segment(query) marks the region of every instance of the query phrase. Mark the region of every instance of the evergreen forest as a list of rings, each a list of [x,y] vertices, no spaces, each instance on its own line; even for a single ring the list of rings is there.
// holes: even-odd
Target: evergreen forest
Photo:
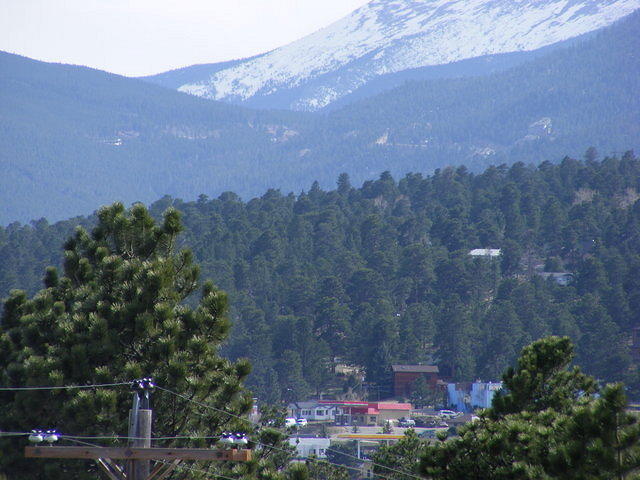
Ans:
[[[464,167],[439,169],[429,176],[413,173],[395,180],[388,171],[358,187],[351,184],[348,174],[338,176],[336,189],[324,190],[316,182],[298,195],[271,190],[246,202],[233,192],[189,202],[167,196],[149,206],[150,214],[158,220],[171,207],[181,212],[184,229],[176,238],[177,246],[191,249],[203,276],[230,295],[231,333],[220,352],[233,361],[247,357],[254,368],[246,383],[260,400],[270,403],[302,399],[325,391],[336,382],[331,370],[337,360],[364,368],[370,396],[373,384],[380,396],[388,395],[391,363],[436,363],[443,375],[455,380],[498,380],[528,343],[551,334],[569,337],[575,345],[575,362],[600,381],[625,381],[630,398],[638,398],[640,385],[631,335],[640,315],[640,161],[632,152],[600,158],[593,147],[579,160],[567,157],[558,164],[492,166],[477,175]],[[7,297],[11,289],[24,288],[31,294],[41,289],[46,265],[62,266],[62,245],[79,224],[90,230],[98,221],[95,215],[50,224],[44,219],[25,225],[16,222],[0,229],[0,296]],[[471,249],[501,249],[501,256],[472,256]],[[356,378],[347,378],[343,388],[359,388]],[[558,283],[550,273],[562,273],[568,284]],[[184,300],[195,308],[198,299],[187,295]]]

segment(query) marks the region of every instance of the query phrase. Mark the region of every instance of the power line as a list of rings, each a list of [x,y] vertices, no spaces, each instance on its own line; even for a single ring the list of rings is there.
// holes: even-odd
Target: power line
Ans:
[[[60,440],[65,440],[88,446],[97,447],[103,447],[83,440],[123,440],[136,439],[139,437],[121,436],[93,436],[71,435],[59,434]],[[177,436],[155,437],[150,440],[163,440],[186,439],[198,440],[199,439],[218,439],[220,436],[196,436],[181,435]],[[336,467],[361,472],[359,468],[332,462],[318,458],[309,458],[306,460],[317,462],[323,462]],[[254,443],[262,447],[287,453],[291,453],[290,451],[276,446],[254,441]],[[28,432],[0,432],[0,437],[4,433],[10,434],[14,436],[25,436],[31,434]],[[393,470],[399,473],[417,478],[422,478],[403,471]],[[360,460],[358,457],[330,449],[326,449]],[[217,476],[229,480],[238,480],[217,474],[213,474]],[[386,476],[378,474],[379,477],[385,480],[393,480]],[[372,462],[372,464],[385,468],[391,468],[376,464]],[[212,474],[201,470],[199,471],[212,475]],[[155,460],[165,463],[161,460]],[[181,468],[190,468],[184,466]]]
[[[19,387],[0,387],[0,391],[25,391],[48,390],[61,390],[78,389],[101,388],[120,386],[127,385],[131,385],[132,382],[120,382],[116,383],[95,384],[85,385],[79,385],[57,386],[41,386]]]
[[[67,435],[62,433],[58,433],[59,439],[67,439],[72,441],[79,440],[139,440],[144,438],[142,437],[115,435],[102,435],[98,436],[84,435]],[[152,437],[151,440],[155,440],[159,441],[166,440],[172,440],[187,439],[198,440],[219,439],[221,435],[211,436],[185,435],[177,435],[175,436]],[[0,437],[19,436],[27,436],[31,434],[31,432],[4,432],[0,431]]]
[[[159,390],[164,391],[173,395],[179,397],[195,404],[230,416],[240,420],[244,422],[252,423],[256,425],[262,427],[256,422],[254,422],[248,419],[219,408],[195,400],[187,396],[162,387],[157,385],[156,388]]]
[[[59,434],[60,440],[66,440],[89,446],[98,447],[102,446],[83,440],[125,440],[136,439],[139,437],[121,436],[93,436],[71,435]],[[186,439],[198,440],[201,439],[218,439],[220,436],[196,436],[181,435],[177,436],[155,437],[150,440],[163,440]],[[324,462],[337,467],[348,469],[360,472],[358,468],[331,462],[327,460],[316,458],[311,458],[310,461]],[[292,453],[285,449],[272,445],[254,441],[254,443],[268,449],[277,450],[286,453]],[[382,479],[391,480],[387,476],[379,475]],[[27,435],[30,433],[19,433],[15,432],[16,435]],[[335,452],[342,454],[343,452]],[[352,458],[358,458],[354,456]]]
[[[238,480],[238,478],[227,477],[227,476],[216,473],[212,473],[208,471],[202,469],[181,464],[176,466],[176,469],[184,469],[192,471],[197,473],[201,473],[210,476],[210,478],[218,477],[227,480]],[[166,465],[171,465],[171,463],[164,460],[155,460],[158,462],[162,463]]]
[[[119,383],[101,384],[46,387],[2,387],[0,390],[5,391],[15,391],[71,389],[92,388],[109,387],[127,385],[131,385],[131,382],[117,382]],[[258,423],[227,411],[193,399],[187,396],[156,385],[157,389],[171,394],[202,407],[207,408],[255,425],[261,429],[264,427]],[[60,437],[80,442],[80,439],[107,440],[123,439],[132,440],[138,439],[137,437],[123,436],[91,436],[69,435],[61,434]],[[153,440],[198,439],[215,439],[219,436],[185,436],[157,437],[151,439]],[[424,479],[412,473],[400,470],[373,462],[371,462],[372,465],[397,473],[422,480]],[[313,458],[314,461],[323,461],[334,466],[360,471],[360,469],[323,460]],[[363,460],[354,455],[329,448],[325,449],[357,460]],[[254,442],[259,445],[276,450],[282,451],[286,453],[291,453],[284,449],[270,445],[262,444],[259,442]],[[6,432],[5,436],[18,436],[29,435],[29,433],[19,432]],[[287,435],[288,433],[277,429],[273,429]],[[388,478],[378,474],[382,478],[388,480]]]
[[[103,440],[140,440],[147,437],[124,436],[120,435],[85,436],[81,435],[70,435],[60,434],[61,438],[74,439]],[[173,436],[151,437],[151,441],[188,439],[198,440],[203,439],[219,439],[221,435],[212,436],[184,435]]]
[[[382,468],[386,469],[393,472],[419,479],[424,480],[423,477],[404,471],[400,470],[373,462],[370,463],[373,465]],[[360,459],[357,456],[344,452],[329,448],[326,449],[326,450],[355,459]]]
[[[176,467],[179,469],[187,469],[198,473],[202,473],[214,477],[218,477],[227,480],[238,480],[237,478],[233,478],[222,475],[217,473],[213,473],[197,468],[184,465],[181,464]],[[361,473],[361,470],[357,468],[344,465],[336,464],[321,459],[315,458],[309,458],[308,460],[312,461],[328,463],[328,464],[342,468],[354,470]],[[390,480],[389,477],[378,475],[380,477],[386,480]],[[162,460],[156,460],[165,464],[169,464],[169,462]],[[257,443],[261,445],[263,444]]]
[[[306,459],[306,460],[318,462],[322,462],[341,468],[349,469],[354,471],[361,472],[360,468],[334,463],[327,460],[316,458],[318,457],[311,457]],[[287,453],[291,453],[286,450],[272,445],[264,444],[259,442],[255,442],[256,444],[273,449],[281,451]],[[391,480],[390,478],[383,475],[377,475],[386,480]],[[420,477],[416,477],[422,480],[424,479]],[[362,459],[357,458],[361,461]]]
[[[60,434],[60,440],[66,440],[83,445],[95,447],[103,447],[100,445],[84,441],[86,439],[102,440],[113,439],[132,439],[136,437],[118,436],[91,436],[69,435]],[[153,440],[191,439],[216,439],[220,436],[171,436],[169,437],[157,437],[151,439]],[[310,458],[306,460],[317,462],[323,462],[336,467],[361,472],[360,468],[334,463],[324,459],[314,458]],[[229,480],[239,480],[215,473],[212,473],[197,469],[185,466],[179,466],[176,468],[185,468]],[[292,453],[285,449],[271,445],[255,441],[254,443],[262,447],[287,453]],[[393,480],[383,475],[377,475],[385,480]],[[11,432],[17,435],[27,435],[30,433],[25,433]],[[162,460],[155,460],[166,464],[170,463]]]
[[[66,439],[72,442],[77,443],[82,445],[94,447],[101,448],[102,446],[92,443],[78,440],[68,437],[66,437]],[[61,440],[65,439],[64,435],[63,437],[62,435]]]
[[[237,478],[229,477],[218,473],[214,473],[201,469],[185,465],[178,465],[176,469],[184,469],[210,476],[210,478],[220,478],[226,480],[238,480]],[[100,447],[100,446],[93,443],[77,440],[77,438],[86,438],[88,437],[72,436],[62,436],[61,439],[67,439],[70,441],[87,446]],[[350,469],[360,472],[360,469],[344,465],[336,464],[319,459],[309,459],[321,462],[325,462],[334,466]],[[256,444],[289,453],[285,450],[280,448],[258,442],[255,442]],[[168,465],[172,463],[159,459],[155,461]],[[392,480],[386,477],[378,475],[385,480]],[[168,439],[173,438],[184,438],[182,437],[163,437]],[[211,438],[209,437],[190,437],[193,438]],[[111,437],[114,438],[126,438],[124,437]]]
[[[84,435],[67,435],[62,433],[58,433],[59,439],[80,440],[80,439],[87,440],[139,440],[144,437],[140,437],[119,435],[102,435],[98,436]],[[209,439],[219,439],[220,435],[212,436],[182,435],[173,436],[153,437],[150,439],[159,441],[163,440],[194,439],[192,440]],[[6,432],[0,431],[0,437],[5,436],[26,436],[31,434],[31,432]]]
[[[231,413],[208,404],[203,403],[192,399],[187,396],[159,386],[156,387],[156,388],[179,397],[203,407],[214,410],[253,424],[263,429],[263,426],[258,423]],[[373,462],[370,463],[373,465],[388,470],[388,471],[397,473],[421,480],[425,480],[423,478],[413,473],[400,470]],[[327,450],[359,460],[363,460],[356,456],[329,448]],[[353,469],[356,467],[348,467],[344,465],[334,464],[330,462],[326,462],[333,465]],[[270,448],[285,451],[284,449],[267,445]],[[387,478],[381,475],[377,475],[383,478]],[[288,434],[289,433],[280,431],[282,433]]]

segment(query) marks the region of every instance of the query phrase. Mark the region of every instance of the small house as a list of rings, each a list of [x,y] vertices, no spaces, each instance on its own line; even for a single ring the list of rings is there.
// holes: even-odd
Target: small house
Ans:
[[[500,249],[486,248],[481,249],[473,249],[469,251],[469,255],[475,257],[482,257],[491,258],[498,257],[502,254]]]
[[[296,418],[303,418],[309,421],[330,422],[334,422],[336,414],[336,406],[325,404],[318,401],[306,401],[304,402],[294,402],[288,406],[292,416]]]
[[[318,458],[326,458],[326,452],[330,445],[330,438],[312,437],[291,437],[289,440],[289,445],[296,448],[296,458],[309,458],[310,456],[314,456]]]

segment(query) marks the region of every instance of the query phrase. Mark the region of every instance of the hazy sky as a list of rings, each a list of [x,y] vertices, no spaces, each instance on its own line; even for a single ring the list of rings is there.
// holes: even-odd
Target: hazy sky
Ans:
[[[198,63],[207,63],[244,57],[267,51],[295,40],[338,19],[364,4],[366,0],[18,0],[0,0],[0,49],[41,60],[85,65],[125,75],[143,75]]]

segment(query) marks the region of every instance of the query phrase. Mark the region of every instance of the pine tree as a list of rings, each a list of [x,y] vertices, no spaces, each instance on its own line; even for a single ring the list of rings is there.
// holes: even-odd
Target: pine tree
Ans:
[[[413,429],[405,431],[404,437],[395,444],[390,446],[382,446],[374,455],[372,459],[375,464],[373,472],[387,478],[397,480],[412,480],[417,473],[418,464],[417,460],[421,455],[425,445],[424,441],[420,439]],[[400,472],[407,472],[407,474],[399,473]]]
[[[587,399],[589,395],[596,391],[596,384],[593,378],[582,373],[578,368],[567,369],[574,355],[573,346],[567,337],[548,337],[525,347],[522,351],[515,368],[508,368],[503,376],[504,388],[494,399],[488,416],[495,419],[505,415],[524,411],[537,412],[550,408],[562,412],[570,410],[578,398]]]
[[[627,402],[622,384],[605,386],[600,397],[591,403],[580,407],[571,415],[557,422],[555,426],[562,434],[563,441],[558,443],[551,453],[547,470],[558,478],[566,479],[581,478],[590,478],[623,480],[627,478],[637,478],[640,471],[640,425],[636,416],[626,412]]]
[[[503,392],[495,398],[491,408],[481,413],[479,420],[466,425],[459,430],[460,437],[448,440],[442,438],[439,444],[427,446],[420,462],[420,472],[433,480],[462,478],[483,480],[514,479],[583,479],[606,480],[636,478],[640,470],[640,429],[636,418],[625,412],[627,401],[621,385],[608,385],[597,394],[595,380],[568,366],[573,356],[571,344],[567,338],[547,337],[525,347],[515,369],[509,369],[504,376]]]
[[[157,226],[143,205],[135,205],[127,212],[120,203],[99,210],[97,225],[90,234],[80,227],[66,243],[63,276],[51,267],[46,273],[44,289],[31,298],[16,290],[4,305],[0,334],[0,383],[9,386],[60,386],[125,382],[145,376],[153,377],[158,385],[221,410],[202,409],[166,392],[157,392],[153,397],[154,436],[211,435],[238,423],[220,410],[239,416],[249,410],[252,401],[243,389],[242,382],[251,369],[245,361],[232,363],[218,356],[217,349],[229,331],[226,295],[207,282],[197,299],[199,269],[188,250],[176,251],[177,237],[182,228],[178,212],[171,209],[166,212],[162,223]],[[25,431],[39,427],[55,427],[69,435],[126,435],[131,394],[127,386],[106,389],[0,392],[0,423],[6,430]],[[97,478],[84,462],[47,462],[46,466],[23,460],[20,441],[2,439],[0,469],[11,478],[41,478],[44,470],[48,480]]]

